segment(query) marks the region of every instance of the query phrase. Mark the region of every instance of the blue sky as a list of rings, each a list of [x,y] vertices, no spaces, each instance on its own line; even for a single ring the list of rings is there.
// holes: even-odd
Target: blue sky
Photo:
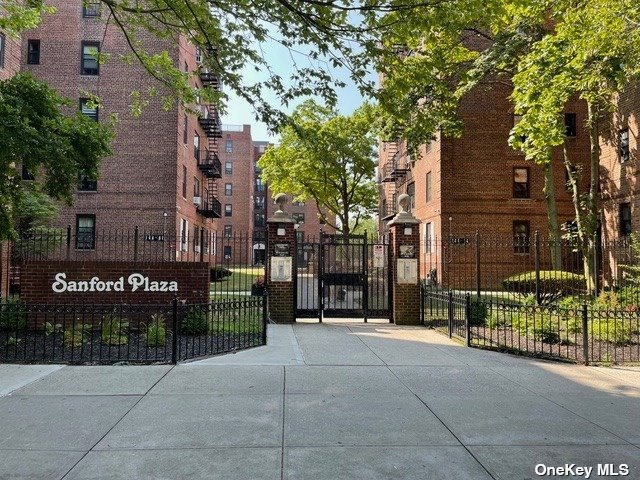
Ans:
[[[255,120],[252,107],[248,103],[231,92],[226,91],[230,98],[226,113],[222,118],[223,124],[250,124],[252,128],[252,136],[254,140],[265,140],[277,142],[277,137],[269,136],[266,125]],[[287,79],[294,70],[294,63],[304,66],[309,66],[309,60],[302,49],[298,52],[292,52],[274,42],[260,45],[273,70]],[[354,111],[364,100],[358,89],[350,79],[346,70],[331,68],[325,63],[326,68],[331,71],[333,76],[346,82],[348,86],[338,92],[338,108],[341,114],[348,114]],[[245,83],[251,84],[258,80],[262,79],[263,75],[259,72],[255,72],[252,66],[245,69]],[[279,108],[283,108],[273,95],[267,95],[266,97],[270,104]],[[295,104],[283,109],[289,114],[301,100]]]

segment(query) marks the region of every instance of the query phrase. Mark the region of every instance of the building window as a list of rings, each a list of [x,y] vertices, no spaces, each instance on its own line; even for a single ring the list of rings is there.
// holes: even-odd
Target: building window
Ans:
[[[410,196],[410,207],[412,211],[415,207],[415,184],[414,182],[407,184],[407,189],[406,193]]]
[[[254,199],[254,209],[261,210],[263,210],[265,206],[265,197],[263,196],[255,196]]]
[[[255,179],[255,187],[256,192],[264,192],[265,190],[265,186],[262,182],[260,178],[259,177]]]
[[[529,253],[530,221],[517,220],[513,222],[514,251],[514,253]]]
[[[254,227],[259,228],[264,228],[266,224],[265,219],[265,215],[262,213],[255,213],[254,216]]]
[[[425,233],[424,237],[425,241],[425,253],[432,253],[433,249],[433,224],[430,222],[425,224]]]
[[[232,196],[232,183],[225,183],[224,194],[226,196]]]
[[[101,12],[100,9],[100,1],[87,1],[85,0],[85,4],[83,6],[83,17],[86,18],[100,17]]]
[[[618,141],[620,162],[623,163],[629,160],[629,129],[624,129],[619,132],[619,136]]]
[[[99,75],[99,65],[98,56],[100,49],[100,42],[82,42],[81,74],[82,75]]]
[[[566,137],[576,137],[577,133],[577,122],[575,113],[565,113],[565,119]]]
[[[232,253],[232,248],[230,245],[226,245],[223,247],[223,251],[224,259],[231,259]]]
[[[432,174],[433,173],[429,172],[426,175],[426,202],[430,202],[432,199]]]
[[[513,168],[513,198],[530,198],[529,177],[529,168]]]
[[[200,229],[198,226],[194,226],[194,252],[198,252],[199,253],[201,249],[200,240]]]
[[[180,250],[183,251],[187,251],[188,247],[188,223],[186,219],[181,219],[180,245]]]
[[[195,48],[195,59],[197,63],[202,63],[202,51],[201,47],[197,46]]]
[[[183,126],[183,143],[186,145],[188,142],[188,117],[186,113],[185,113],[184,117]]]
[[[200,197],[200,191],[201,187],[200,184],[200,180],[196,177],[194,177],[194,197]]]
[[[194,137],[193,141],[194,145],[194,158],[199,159],[200,153],[200,137],[198,133],[194,132]]]
[[[225,152],[228,153],[232,153],[233,151],[233,140],[229,139],[227,139],[225,143]]]
[[[27,46],[27,64],[36,65],[40,63],[40,39],[29,39]]]
[[[80,110],[82,114],[91,119],[98,122],[99,114],[98,107],[92,99],[86,98],[80,98]]]
[[[622,203],[619,208],[620,216],[620,235],[625,236],[631,234],[632,230],[631,213],[631,203]]]
[[[225,204],[225,208],[224,215],[226,217],[231,217],[232,215],[232,204]]]
[[[233,166],[232,162],[225,162],[225,174],[232,174],[233,172]]]
[[[79,191],[97,191],[97,180],[91,179],[86,175],[79,175],[78,182],[78,187],[77,187]]]
[[[292,218],[296,224],[304,224],[305,222],[305,214],[303,213],[292,213]]]
[[[34,175],[30,173],[26,167],[27,166],[23,163],[21,167],[21,179],[27,181],[31,181],[35,180],[35,179]]]
[[[95,215],[76,215],[76,249],[83,250],[91,250],[95,248]]]
[[[187,196],[187,170],[186,166],[183,166],[183,170],[182,189],[182,194],[183,198],[186,198]]]
[[[223,237],[228,238],[230,238],[232,235],[232,226],[230,225],[225,225],[223,229]]]
[[[4,68],[4,60],[6,44],[6,38],[4,34],[0,32],[0,68]]]

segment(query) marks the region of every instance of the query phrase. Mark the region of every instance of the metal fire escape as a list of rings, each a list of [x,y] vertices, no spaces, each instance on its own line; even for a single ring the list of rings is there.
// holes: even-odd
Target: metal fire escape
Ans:
[[[208,147],[201,152],[198,158],[198,166],[206,179],[204,189],[202,202],[198,209],[198,213],[208,218],[220,218],[222,213],[221,204],[218,198],[218,186],[217,179],[222,178],[222,171],[221,162],[218,155],[219,143],[219,139],[222,138],[221,121],[216,105],[208,104],[201,107],[201,114],[199,118],[199,122],[208,139]],[[213,72],[203,69],[200,73],[200,78],[203,86],[220,90],[220,83],[218,77]]]

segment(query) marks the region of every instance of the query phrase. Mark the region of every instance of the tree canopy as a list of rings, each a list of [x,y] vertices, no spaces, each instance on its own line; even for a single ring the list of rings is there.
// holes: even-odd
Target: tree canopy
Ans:
[[[39,184],[38,191],[59,200],[70,202],[80,174],[92,178],[97,178],[100,159],[110,154],[109,144],[113,134],[110,125],[97,123],[78,112],[74,115],[64,115],[61,110],[67,102],[48,86],[37,81],[29,73],[20,73],[8,80],[0,81],[0,206],[0,239],[16,237],[16,221],[30,204],[28,199],[33,199],[35,195],[27,195],[23,186],[23,172],[27,173]]]
[[[361,221],[375,212],[377,205],[377,189],[374,179],[376,162],[374,158],[375,133],[372,127],[376,115],[373,107],[366,103],[349,116],[338,115],[335,110],[308,100],[295,109],[287,125],[281,130],[281,143],[277,146],[268,148],[259,161],[259,165],[262,169],[262,179],[269,184],[273,192],[293,193],[300,200],[313,199],[317,203],[322,220],[345,234],[358,227]]]

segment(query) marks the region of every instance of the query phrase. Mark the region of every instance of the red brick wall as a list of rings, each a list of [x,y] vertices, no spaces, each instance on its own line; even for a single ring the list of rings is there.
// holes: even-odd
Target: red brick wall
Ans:
[[[123,303],[134,304],[166,304],[176,297],[191,302],[209,302],[209,266],[205,263],[192,263],[170,262],[160,263],[104,262],[30,261],[21,266],[21,289],[20,300],[29,303],[68,303],[119,304]],[[70,292],[56,293],[52,288],[56,275],[61,272],[66,273],[66,281],[90,281],[94,276],[103,281],[117,281],[120,277],[124,277],[124,292]],[[149,277],[149,281],[177,281],[178,292],[144,292],[140,286],[134,293],[127,281],[132,272]]]
[[[391,236],[390,237],[392,252],[392,260],[393,295],[392,300],[393,320],[395,324],[415,325],[419,324],[421,315],[420,308],[420,286],[418,282],[415,284],[398,284],[397,260],[400,258],[400,246],[407,245],[413,245],[415,249],[415,257],[418,262],[418,272],[420,272],[420,254],[419,250],[420,242],[420,235],[419,224],[411,225],[411,234],[406,236],[404,232],[405,226],[401,224],[390,227]]]
[[[21,52],[20,50],[21,46],[20,38],[16,39],[5,33],[5,46],[3,67],[0,67],[0,81],[10,78],[20,70]]]
[[[290,323],[295,321],[295,313],[294,282],[273,282],[269,279],[271,274],[270,267],[270,259],[274,254],[274,243],[287,243],[290,247],[290,251],[293,256],[295,241],[295,233],[294,224],[290,223],[281,224],[277,223],[267,223],[268,247],[266,271],[267,289],[269,297],[268,301],[269,313],[269,318],[276,323]],[[277,232],[279,225],[285,225],[285,236],[278,236]],[[292,274],[295,275],[295,263]]]
[[[100,170],[97,192],[77,192],[74,199],[74,207],[62,207],[59,222],[61,226],[71,225],[74,231],[76,214],[95,214],[97,231],[132,230],[136,224],[142,231],[161,234],[165,226],[172,236],[180,233],[181,218],[188,220],[190,254],[194,254],[193,235],[195,225],[212,230],[211,221],[198,214],[193,203],[194,177],[204,186],[204,178],[198,169],[193,146],[194,131],[199,133],[202,147],[208,146],[208,140],[194,115],[188,115],[187,142],[183,142],[184,112],[175,106],[167,111],[163,106],[161,96],[165,94],[159,83],[151,78],[135,61],[129,66],[119,59],[119,55],[131,53],[126,41],[112,21],[106,26],[107,13],[103,12],[102,18],[82,18],[82,1],[53,0],[50,4],[58,9],[55,14],[45,16],[40,27],[22,35],[22,50],[25,57],[28,39],[41,39],[40,65],[22,65],[71,100],[70,111],[77,111],[80,97],[86,96],[85,92],[98,95],[103,103],[99,113],[101,122],[106,122],[111,114],[116,114],[118,118],[112,156],[103,160]],[[195,48],[181,38],[177,44],[170,40],[164,43],[150,34],[141,32],[140,38],[151,51],[167,50],[179,67],[184,70],[185,61],[190,72],[196,69]],[[103,52],[111,56],[102,66],[98,76],[80,76],[81,41],[101,41]],[[143,97],[150,103],[137,118],[131,113],[132,91],[140,91],[145,95],[151,87],[159,90],[156,98]],[[187,167],[187,196],[182,196],[183,166]],[[200,81],[195,75],[191,80],[193,85],[199,85]]]

